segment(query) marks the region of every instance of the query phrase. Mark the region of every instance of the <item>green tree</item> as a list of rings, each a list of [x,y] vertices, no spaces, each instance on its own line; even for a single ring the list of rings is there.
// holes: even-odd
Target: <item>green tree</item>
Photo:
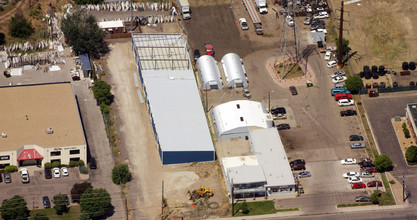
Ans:
[[[406,151],[405,155],[407,162],[408,162],[412,163],[417,162],[417,146],[413,145],[409,147]]]
[[[9,172],[10,173],[15,172],[19,171],[18,170],[17,166],[11,165],[10,166],[6,166],[4,170],[6,171],[4,172]]]
[[[80,201],[81,213],[87,213],[90,218],[93,219],[99,219],[103,218],[108,210],[112,207],[110,194],[104,189],[103,188],[100,188],[96,189],[87,189],[83,194],[81,197]]]
[[[403,129],[407,128],[407,126],[405,122],[403,122],[402,127]]]
[[[378,156],[377,156],[374,163],[375,167],[379,172],[383,172],[392,170],[392,168],[393,168],[391,159],[386,155],[380,155]]]
[[[0,45],[3,45],[6,41],[5,42],[5,37],[4,33],[1,33],[0,31]]]
[[[78,54],[82,53],[86,53],[91,56],[98,57],[102,54],[107,53],[109,50],[107,43],[104,40],[106,33],[98,26],[96,18],[94,16],[90,15],[84,10],[79,10],[73,14],[68,16],[62,20],[61,28],[69,45],[71,45],[74,51]]]
[[[74,184],[72,189],[71,190],[71,196],[72,202],[76,203],[80,203],[80,199],[82,194],[88,189],[92,189],[93,188],[91,184],[91,183],[85,181],[81,183],[76,183]]]
[[[16,195],[12,197],[12,198],[5,201],[4,202],[0,208],[1,213],[1,217],[4,219],[26,219],[29,215],[29,211],[27,207],[27,204],[23,197],[19,196],[20,195]]]
[[[350,41],[344,38],[342,38],[342,54],[345,55],[350,51],[349,42]],[[337,51],[339,51],[338,38],[336,39]]]
[[[345,82],[346,88],[350,91],[355,93],[359,91],[359,90],[363,88],[363,82],[361,78],[359,76],[355,75],[351,75],[349,76],[348,76]]]
[[[53,168],[52,164],[49,162],[48,162],[44,164],[44,168],[50,169]]]
[[[11,35],[12,36],[18,38],[24,38],[22,39],[29,37],[34,31],[34,29],[32,27],[31,22],[27,21],[23,15],[22,16],[21,12],[19,12],[13,17],[12,17],[9,23],[9,31]]]
[[[410,132],[408,128],[404,128],[406,129],[403,129],[403,131],[405,138],[410,138]]]
[[[131,180],[131,173],[127,164],[122,164],[124,165],[119,165],[114,167],[112,171],[112,179],[115,184],[124,184]]]
[[[67,201],[66,202],[66,197],[60,193],[56,195],[55,195],[53,200],[51,201],[55,204],[54,207],[55,210],[58,215],[62,215],[64,212],[68,212]]]
[[[58,161],[54,161],[52,164],[52,167],[60,167],[61,165],[62,164]]]
[[[34,219],[37,220],[49,220],[49,218],[45,215],[47,214],[40,213],[36,213]]]
[[[99,80],[95,82],[92,88],[92,90],[94,94],[94,98],[101,104],[109,105],[111,104],[113,100],[113,96],[111,93],[111,86],[104,81]]]

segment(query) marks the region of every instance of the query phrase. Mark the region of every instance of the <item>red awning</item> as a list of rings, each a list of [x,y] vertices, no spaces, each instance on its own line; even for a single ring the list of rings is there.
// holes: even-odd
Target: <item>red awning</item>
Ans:
[[[34,149],[25,149],[20,155],[17,160],[18,161],[28,160],[43,159],[43,156],[40,154]]]

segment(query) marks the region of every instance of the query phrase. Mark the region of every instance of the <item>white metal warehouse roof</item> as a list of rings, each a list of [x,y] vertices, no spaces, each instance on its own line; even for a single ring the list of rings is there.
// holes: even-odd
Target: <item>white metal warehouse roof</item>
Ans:
[[[270,128],[268,129],[258,129],[250,131],[250,138],[252,149],[254,154],[257,158],[258,162],[262,167],[266,177],[267,181],[266,187],[271,186],[276,186],[295,185],[294,179],[283,144],[277,130],[274,128]]]
[[[229,183],[238,184],[266,182],[265,176],[261,166],[258,163],[256,156],[250,155],[251,156],[246,156],[228,157],[222,158],[222,165],[224,173],[229,177]]]
[[[216,82],[220,89],[222,88],[222,82],[220,76],[220,72],[215,60],[212,56],[206,55],[202,55],[197,61],[197,67],[199,72],[201,76],[201,81],[203,85],[203,89],[209,89],[208,85],[207,84],[212,81]]]
[[[228,53],[222,57],[221,63],[225,74],[228,85],[231,81],[235,80],[239,80],[239,79],[246,83],[247,83],[246,74],[241,58],[236,54],[234,53]]]

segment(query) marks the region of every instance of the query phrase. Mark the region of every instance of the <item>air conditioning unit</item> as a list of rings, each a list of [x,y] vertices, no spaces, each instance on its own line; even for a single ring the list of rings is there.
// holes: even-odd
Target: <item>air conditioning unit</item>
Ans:
[[[53,129],[51,128],[47,128],[46,130],[47,134],[53,134]]]

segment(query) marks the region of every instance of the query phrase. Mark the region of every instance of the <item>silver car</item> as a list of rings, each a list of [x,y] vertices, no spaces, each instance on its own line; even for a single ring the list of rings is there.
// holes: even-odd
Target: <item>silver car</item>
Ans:
[[[343,71],[340,70],[335,72],[329,75],[331,76],[329,77],[333,78],[337,76],[344,76],[347,74]]]
[[[350,145],[352,149],[361,148],[365,148],[365,144],[364,143],[360,143],[356,142],[358,143],[353,143]]]
[[[296,178],[298,178],[311,177],[311,173],[308,171],[303,171],[301,172],[296,174]]]

